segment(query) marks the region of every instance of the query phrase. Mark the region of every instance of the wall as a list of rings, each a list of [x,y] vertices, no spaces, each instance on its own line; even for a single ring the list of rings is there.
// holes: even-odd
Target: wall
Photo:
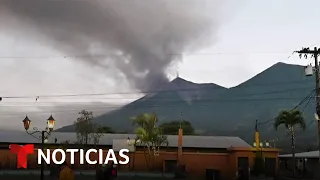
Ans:
[[[211,169],[220,170],[221,176],[226,179],[229,179],[234,177],[237,170],[238,169],[237,164],[238,157],[249,157],[249,164],[252,169],[254,161],[255,153],[255,149],[249,148],[232,148],[224,153],[209,153],[187,152],[183,152],[182,159],[182,164],[184,164],[189,175],[191,176],[204,177],[206,173],[206,169]],[[128,154],[130,158],[130,164],[126,165],[119,165],[120,170],[126,171],[130,170],[141,171],[146,171],[148,168],[148,163],[146,163],[146,158],[144,153],[140,151]],[[153,168],[153,170],[162,172],[165,168],[164,161],[167,160],[177,160],[177,152],[168,152],[162,151],[159,156],[151,156],[152,158],[149,164],[149,168]],[[0,167],[4,168],[4,164],[8,169],[8,165],[15,169],[16,167],[16,155],[10,153],[9,149],[0,149]],[[39,165],[37,165],[37,154],[33,154],[28,156],[28,169],[39,168]],[[79,159],[77,154],[75,160],[76,164],[72,167],[75,169],[79,169],[94,168],[94,165],[79,165]],[[278,151],[272,150],[264,150],[264,157],[270,157],[277,158],[278,154]],[[92,160],[98,159],[98,156],[92,153],[89,158]],[[106,156],[107,151],[106,149],[103,156]],[[70,158],[67,152],[67,159],[71,159]]]
[[[249,161],[249,166],[252,171],[254,165],[254,161],[256,154],[257,150],[254,148],[230,148],[230,157],[229,155],[230,168],[229,170],[231,174],[230,177],[235,175],[238,169],[238,158],[241,157],[247,157]],[[276,160],[276,170],[277,168],[278,162],[277,162],[279,151],[278,149],[270,148],[262,148],[264,149],[259,149],[263,152],[263,156],[266,158],[275,158]]]
[[[182,163],[186,166],[187,172],[192,176],[205,176],[206,169],[216,169],[221,171],[221,175],[224,176],[228,173],[229,155],[225,153],[183,153],[183,159]],[[135,153],[129,153],[130,160],[130,164],[126,165],[121,165],[118,167],[122,170],[127,170],[143,171],[148,169],[148,163],[146,163],[146,158],[144,152],[137,152]],[[161,152],[159,156],[151,156],[151,160],[149,163],[149,167],[156,171],[162,171],[165,169],[164,160],[177,160],[177,152]],[[8,162],[11,169],[16,169],[16,155],[11,154],[9,150],[0,150],[0,161],[1,167],[8,169]],[[28,156],[28,169],[40,168],[37,164],[37,153]],[[72,167],[75,169],[82,169],[86,168],[86,165],[79,165],[79,158],[77,154],[75,156],[75,165]],[[98,158],[96,154],[91,154],[90,159],[94,160]],[[59,153],[57,154],[57,158],[59,161],[61,157]],[[94,165],[89,165],[89,168],[94,168]],[[67,152],[67,159],[70,159],[70,157]],[[105,151],[103,156],[106,156],[107,151]]]
[[[296,167],[297,165],[296,173],[295,175],[300,177],[307,178],[315,177],[319,176],[320,178],[319,167],[319,162],[317,158],[302,158],[296,157]],[[282,158],[284,157],[280,158],[279,159],[279,176],[286,177],[294,176],[292,171],[293,169],[293,166],[292,168],[293,162],[292,157],[288,157]]]
[[[229,158],[229,154],[225,153],[183,153],[182,160],[183,158],[183,162],[186,166],[187,171],[191,176],[204,177],[206,173],[206,169],[210,169],[219,170],[221,175],[221,177],[228,177],[230,166]]]

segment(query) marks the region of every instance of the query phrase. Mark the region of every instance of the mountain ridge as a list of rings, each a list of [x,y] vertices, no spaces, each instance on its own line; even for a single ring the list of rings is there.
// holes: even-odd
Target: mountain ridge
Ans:
[[[280,110],[293,108],[313,90],[315,86],[314,78],[305,76],[303,66],[283,63],[276,63],[268,68],[242,83],[232,88],[228,88],[212,83],[194,83],[178,77],[167,84],[157,92],[153,93],[151,97],[147,95],[112,112],[96,117],[96,121],[103,125],[109,126],[118,131],[125,131],[132,132],[133,128],[129,119],[137,114],[147,112],[153,112],[157,113],[161,122],[167,122],[183,118],[191,122],[196,129],[211,135],[236,135],[248,141],[252,139],[253,134],[247,134],[248,130],[253,131],[254,122],[257,118],[261,121],[267,121],[275,117]],[[261,133],[268,138],[273,138],[276,134],[272,128],[272,124],[267,124]],[[310,101],[309,105],[305,108],[304,113],[308,121],[313,118],[314,102]],[[74,131],[73,125],[57,130],[58,131]]]

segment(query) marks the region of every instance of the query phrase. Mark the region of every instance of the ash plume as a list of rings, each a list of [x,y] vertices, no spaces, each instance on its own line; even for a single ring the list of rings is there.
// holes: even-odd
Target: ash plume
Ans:
[[[0,0],[0,26],[10,25],[10,18],[16,18],[22,28],[13,28],[12,31],[22,31],[27,28],[31,29],[39,35],[33,38],[39,39],[47,46],[59,51],[67,56],[74,55],[80,60],[90,64],[105,67],[107,71],[116,71],[115,77],[124,76],[130,84],[141,90],[151,90],[157,85],[167,82],[166,70],[171,65],[180,60],[177,54],[196,51],[213,42],[214,33],[218,26],[216,13],[220,3],[214,0],[109,0]]]

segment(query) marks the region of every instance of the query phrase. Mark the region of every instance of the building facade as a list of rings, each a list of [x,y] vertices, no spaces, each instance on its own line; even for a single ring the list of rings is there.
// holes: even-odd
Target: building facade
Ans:
[[[252,147],[241,139],[237,137],[207,136],[184,136],[179,141],[179,136],[168,136],[169,146],[161,147],[158,155],[154,155],[148,156],[148,153],[144,152],[143,147],[138,146],[128,154],[130,159],[130,164],[119,166],[120,171],[146,171],[151,170],[166,173],[172,173],[176,172],[178,163],[184,168],[188,176],[203,177],[213,176],[214,173],[222,179],[229,179],[234,178],[239,167],[248,169],[252,169],[257,149]],[[16,168],[16,155],[10,153],[9,144],[13,143],[22,145],[31,143],[35,144],[35,148],[40,148],[41,144],[32,139],[27,139],[26,135],[20,138],[6,138],[6,142],[1,142],[0,159],[0,169]],[[136,135],[118,134],[105,134],[101,139],[98,145],[88,144],[85,148],[91,148],[104,149],[106,154],[108,149],[113,149],[126,148],[127,144],[127,139],[134,139]],[[53,133],[45,147],[46,149],[65,148],[84,148],[84,145],[70,143],[66,145],[59,142],[69,141],[74,142],[76,137],[74,133]],[[276,173],[277,169],[277,164],[278,150],[271,148],[263,148],[258,151],[262,151],[266,159],[265,170],[271,175]],[[33,154],[28,156],[28,169],[39,168],[37,164],[37,154]],[[75,165],[73,165],[73,169],[94,169],[95,165],[79,165],[79,160],[76,155]],[[94,154],[89,158],[93,160],[98,159],[97,155]],[[119,145],[114,143],[115,140],[124,142]],[[182,140],[182,144],[178,142]]]
[[[319,151],[310,151],[308,152],[304,152],[296,153],[295,156],[296,176],[301,176],[307,178],[320,178],[320,174],[319,167],[320,169],[319,160]],[[279,170],[280,174],[284,176],[289,174],[289,173],[293,171],[293,158],[292,154],[282,154],[284,155],[279,155]]]

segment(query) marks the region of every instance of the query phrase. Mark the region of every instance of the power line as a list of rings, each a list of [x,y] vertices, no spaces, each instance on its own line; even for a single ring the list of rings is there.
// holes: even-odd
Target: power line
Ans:
[[[313,50],[309,48],[303,48],[300,50],[295,52],[299,54],[300,59],[304,56],[306,60],[308,57],[309,56],[311,56],[311,58],[314,58],[315,67],[313,68],[311,64],[310,65],[306,67],[305,71],[306,75],[312,75],[315,71],[315,77],[316,95],[316,112],[317,116],[320,116],[320,76],[319,72],[320,70],[318,57],[320,56],[320,48],[314,47],[314,49]],[[318,150],[320,151],[320,121],[317,122],[318,136]],[[319,154],[319,165],[320,163],[320,153]]]
[[[132,109],[130,110],[137,109],[157,108],[165,108],[180,107],[184,107],[189,104],[186,103],[188,102],[182,101],[178,101],[174,102],[169,103],[171,104],[155,105],[157,104],[151,105],[153,104],[147,105],[143,105],[131,107],[127,106],[105,106],[101,107],[101,109],[101,110],[105,111],[109,109],[114,110],[115,110],[122,107],[124,109]],[[237,101],[242,102],[249,101],[247,102],[258,101],[268,101],[273,100],[271,101],[282,100],[288,100],[301,99],[299,98],[294,98],[290,97],[292,98],[273,98],[253,99],[244,99],[224,100],[216,100],[213,102],[229,102],[231,101],[235,102]],[[54,111],[56,110],[51,111],[47,111],[47,113],[67,112],[74,111],[79,111],[79,109],[67,109],[69,110]],[[198,102],[197,107],[205,107],[212,106],[212,101],[206,101],[211,103],[199,103]],[[4,113],[0,114],[0,115],[16,115],[17,113],[2,114]],[[42,112],[27,112],[30,113],[36,113],[34,114],[40,113],[44,113]],[[93,108],[93,109],[90,110],[96,110],[100,109],[100,108]],[[176,103],[185,103],[184,105],[178,104]],[[34,106],[28,106],[31,107],[36,107]],[[23,113],[18,113],[19,114],[25,114]],[[90,108],[86,107],[84,107],[88,109]]]
[[[263,98],[243,99],[239,99],[239,98],[255,96],[268,95],[275,94],[284,93],[288,94],[288,92],[299,91],[304,91],[310,89],[308,88],[296,88],[292,89],[287,89],[262,93],[251,93],[240,96],[236,95],[216,98],[202,98],[191,100],[192,103],[211,101],[218,101],[222,102],[227,101],[249,100],[265,100],[269,98]],[[167,103],[174,102],[189,102],[186,100],[171,100],[171,98],[161,98],[161,100],[150,100],[146,99],[145,98],[144,103],[149,102],[169,102]],[[39,106],[44,103],[53,103],[49,106],[58,106],[55,104],[60,103],[58,104],[64,103],[62,102],[28,102],[33,104],[31,105],[34,106]],[[87,106],[91,105],[94,106],[98,106],[100,105],[89,103],[91,102],[77,102],[80,103],[87,103],[82,105]],[[127,100],[131,99],[136,100],[136,98],[115,98],[118,99]],[[19,102],[5,102],[8,103],[24,103],[26,102],[21,102],[17,101]],[[64,102],[66,104],[70,104],[74,102],[72,102]],[[106,104],[101,102],[101,106],[106,106],[104,105]],[[5,104],[4,102],[1,106],[5,107],[7,105],[3,105]],[[10,105],[13,106],[21,106],[19,105]],[[279,97],[282,99],[285,97]],[[101,98],[99,99],[103,99],[105,98]]]
[[[302,114],[310,102],[315,93],[315,90],[314,90],[312,91],[302,100],[293,108],[289,111],[292,111],[299,107],[300,106],[307,100],[308,100],[304,107],[303,107],[301,111],[302,111]],[[259,124],[259,126],[263,125],[266,125],[276,120],[276,118],[272,118],[272,119],[256,124],[256,129]],[[282,141],[285,136],[280,137],[282,138],[276,138],[275,140],[271,140],[271,142],[275,143],[279,141]],[[309,121],[311,122],[307,123],[307,127],[311,125],[314,121]],[[248,127],[248,130],[251,130],[252,126]],[[243,128],[242,131],[244,130]]]
[[[147,101],[149,100],[144,101],[144,103],[171,103],[169,104],[176,103],[195,104],[206,102],[211,103],[230,102],[235,102],[254,101],[268,101],[273,100],[271,101],[278,100],[289,100],[300,99],[300,97],[277,97],[273,98],[254,98],[238,99],[234,98],[234,99],[229,98],[223,99],[207,99],[197,100],[190,102],[183,100],[162,101],[158,100],[152,101]],[[50,107],[54,106],[57,107],[61,106],[65,107],[67,105],[36,105],[36,102],[35,104],[23,105],[0,105],[0,107]],[[115,105],[109,106],[111,105],[106,103],[105,105],[101,104],[102,105],[90,105],[93,106],[100,107],[98,106],[105,107],[121,107],[125,105],[119,105],[113,106]],[[88,105],[84,105],[84,107],[86,106]],[[168,104],[164,105],[167,106],[167,105]],[[158,105],[161,106],[163,105]]]
[[[203,106],[209,106],[213,104],[199,104],[199,102],[207,102],[214,101],[218,102],[235,101],[257,101],[274,100],[295,99],[299,99],[297,98],[273,98],[275,99],[270,98],[256,99],[258,98],[254,99],[209,99],[204,99],[200,101],[199,100],[197,101],[198,105]],[[83,94],[63,95],[43,95],[40,97],[57,97],[74,96],[78,97],[79,96],[86,95],[84,96],[93,95],[100,95],[121,94],[132,94],[128,92],[129,93],[115,93],[95,94]],[[305,90],[309,88],[302,88],[300,89],[289,89],[264,93],[252,94],[247,94],[247,96],[268,94],[278,93],[291,91],[298,90]],[[276,85],[278,83],[263,83],[265,84],[244,86],[240,88],[245,88],[259,86],[271,85],[270,84]],[[180,89],[178,90],[157,91],[151,91],[153,92],[184,91],[194,91],[198,89]],[[118,108],[124,106],[122,105],[118,106],[102,106],[105,112],[105,108],[117,109]],[[141,107],[134,107],[137,108],[149,108],[160,107],[163,105],[147,105],[149,106]],[[34,98],[34,96],[22,96],[16,97],[12,96],[10,97],[3,97],[6,98]],[[282,84],[303,83],[300,81],[295,81],[291,82],[283,83],[279,83],[278,84],[284,85]],[[275,119],[272,119],[261,123],[259,123],[259,125],[263,125]],[[297,105],[299,106],[304,102],[306,98]],[[174,103],[179,103],[179,101],[174,101],[170,101],[170,102]],[[66,112],[64,111],[49,111],[52,112]],[[148,102],[160,102],[158,101],[145,101]],[[41,112],[29,112],[32,113],[43,113]],[[186,101],[180,101],[181,102],[186,103]],[[38,98],[41,96],[35,96]],[[166,108],[169,105],[165,105]],[[5,114],[0,114],[1,115],[7,115]],[[214,88],[209,88],[212,89],[216,89]],[[65,111],[69,111],[71,110],[67,110]],[[79,110],[75,110],[73,111],[77,111]],[[307,82],[309,81],[304,81]],[[120,98],[123,99],[125,98]],[[175,106],[177,105],[172,105]]]
[[[92,54],[66,55],[54,56],[56,55],[40,56],[0,56],[0,59],[54,59],[81,58],[93,58],[91,57],[100,58],[105,58],[117,56],[123,56],[121,55],[116,54],[112,53],[108,53],[110,54]],[[203,56],[226,55],[238,55],[257,54],[264,54],[268,55],[273,54],[285,54],[283,55],[290,53],[289,51],[285,52],[267,51],[263,51],[259,52],[219,52],[199,53],[168,53],[165,55],[172,56],[198,56]]]
[[[307,100],[309,100],[308,102],[309,104],[310,99],[315,92],[315,90],[312,91],[301,101],[293,108],[289,111],[292,111],[296,109],[301,105]],[[264,125],[276,120],[276,116],[275,118],[273,118],[269,120],[259,123],[260,127],[262,125]]]
[[[315,93],[314,91],[313,94],[310,98],[309,97],[307,103],[305,105],[302,109],[301,111],[303,114],[305,110],[309,104],[311,100],[311,97],[314,97]]]
[[[168,90],[150,91],[130,92],[107,93],[101,93],[81,94],[76,94],[48,95],[44,95],[24,96],[1,96],[2,100],[7,99],[17,99],[36,98],[55,98],[60,97],[58,98],[65,97],[73,97],[92,96],[97,96],[116,95],[121,95],[140,94],[149,94],[163,92],[168,92],[187,91],[199,91],[199,89],[197,88],[183,88],[185,89],[180,88],[182,89]],[[252,85],[242,86],[241,85],[230,88],[224,89],[221,87],[213,87],[203,88],[200,90],[211,90],[218,89],[222,91],[225,90],[230,90],[234,88],[239,88],[239,89],[243,88],[258,87],[264,86],[268,86],[272,85],[272,86],[289,84],[293,84],[300,83],[298,84],[305,83],[313,83],[313,81],[303,81],[299,80],[301,81],[284,82],[274,83],[268,83]]]
[[[293,108],[290,111],[294,110],[298,108],[300,106],[307,100],[308,100],[306,104],[302,109],[302,114],[306,108],[311,101],[314,94],[315,94],[315,90],[314,90],[312,91],[302,100]],[[266,121],[258,123],[257,125],[261,126],[269,124],[271,122],[275,121],[276,119],[277,118],[273,118],[271,119],[270,119]],[[247,130],[251,131],[252,127],[253,126],[250,126],[244,129],[243,127],[241,130],[242,131]],[[311,124],[315,122],[313,121],[309,121],[311,122],[307,123],[307,127],[311,125]],[[277,138],[277,140],[273,140],[273,142],[279,141],[283,139],[281,139]]]
[[[251,99],[253,98],[247,99],[242,99],[238,97],[239,98],[230,99],[232,98],[220,99],[204,99],[195,101],[195,104],[196,102],[198,106],[211,106],[213,101],[214,102],[228,102],[232,101],[234,102],[241,101],[239,102],[250,101],[259,101],[278,100],[298,99],[301,99],[299,98],[292,98],[294,97],[286,98],[281,97],[275,98],[257,98]],[[166,102],[171,103],[169,106],[168,104],[164,105],[148,104],[143,106],[135,107],[133,108],[151,108],[158,107],[160,108],[161,106],[168,107],[168,106],[173,107],[182,106],[178,104],[181,103],[188,103],[185,101],[153,101],[147,100],[144,102],[155,102],[153,103]],[[102,107],[104,111],[107,109],[117,109],[121,107],[123,107],[123,105],[114,106],[106,105],[95,105],[95,109],[99,109],[96,107]],[[269,92],[263,93],[253,94],[249,94],[247,95],[248,98],[248,95],[259,95],[270,94],[275,93],[286,92],[290,90],[306,90],[304,89],[285,89],[287,90]],[[23,106],[25,107],[42,107],[38,105],[35,105],[39,103],[34,103],[33,105],[29,106]],[[3,107],[11,107],[13,106],[9,106],[1,105]],[[86,104],[86,107],[81,107],[83,108],[88,108],[86,109],[90,108]],[[78,109],[73,109],[75,110],[71,110],[72,111],[78,111]],[[211,104],[208,104],[203,102],[207,102]],[[44,107],[50,107],[48,106],[41,106]],[[56,112],[57,111],[50,111],[52,112]],[[246,97],[247,96],[242,96],[242,97]],[[20,107],[23,107],[21,104]],[[263,124],[265,123],[261,123],[259,124]],[[71,111],[67,110],[66,111]]]
[[[267,92],[261,93],[250,93],[239,96],[237,95],[231,96],[227,96],[226,98],[222,97],[218,99],[224,98],[222,99],[245,97],[257,96],[262,95],[268,95],[284,93],[288,94],[288,92],[299,91],[303,91],[311,89],[309,88],[290,88],[281,90]],[[126,98],[122,97],[118,98],[110,98],[98,97],[100,98],[96,98],[96,99],[117,100],[137,100],[137,98]],[[145,102],[171,102],[171,98],[161,98],[161,100],[150,100],[146,99]],[[38,104],[39,103],[63,103],[61,102],[56,102],[58,101],[52,102],[46,102],[48,101],[42,102],[35,101],[31,102],[29,101],[28,103]],[[192,101],[211,100],[218,100],[216,99],[201,97],[201,98],[196,100],[192,100]],[[27,102],[20,102],[18,101],[14,102],[10,101],[12,102],[4,102],[7,103],[25,103]],[[74,102],[77,103],[91,103],[89,102]],[[63,102],[66,103],[72,103],[70,102]]]

